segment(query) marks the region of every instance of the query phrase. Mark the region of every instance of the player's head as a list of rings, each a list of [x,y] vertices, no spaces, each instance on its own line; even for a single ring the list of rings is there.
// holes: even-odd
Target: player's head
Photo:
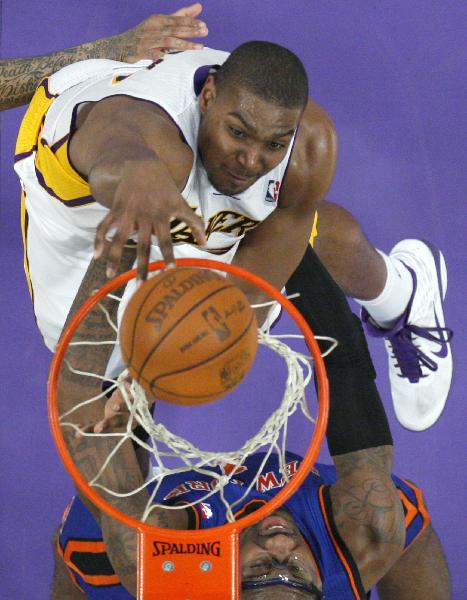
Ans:
[[[198,144],[203,162],[212,184],[221,192],[232,195],[240,193],[249,187],[260,177],[275,167],[284,157],[291,142],[308,99],[308,83],[305,69],[297,56],[282,46],[267,42],[248,42],[238,47],[214,75],[209,76],[200,94],[201,121],[198,138]]]
[[[274,600],[275,598],[295,600],[319,600],[322,596],[320,591],[321,583],[316,564],[310,549],[291,516],[286,510],[281,509],[270,516],[247,528],[242,532],[240,540],[240,556],[242,575],[242,600]]]

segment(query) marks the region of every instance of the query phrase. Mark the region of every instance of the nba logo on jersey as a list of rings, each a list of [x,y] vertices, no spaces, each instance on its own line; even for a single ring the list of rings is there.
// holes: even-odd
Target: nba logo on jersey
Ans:
[[[277,180],[269,180],[268,185],[268,187],[265,200],[268,202],[276,204],[279,196],[279,193],[281,182]]]
[[[212,510],[209,504],[201,502],[200,505],[201,510],[203,519],[207,519],[212,518],[213,515]]]

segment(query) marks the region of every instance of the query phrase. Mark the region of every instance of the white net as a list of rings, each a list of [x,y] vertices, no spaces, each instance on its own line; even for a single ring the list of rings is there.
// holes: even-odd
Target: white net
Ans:
[[[146,487],[149,495],[145,510],[140,519],[144,522],[156,507],[177,510],[194,505],[185,502],[182,506],[161,504],[159,492],[164,481],[168,477],[187,472],[192,472],[210,478],[210,484],[204,495],[197,498],[196,503],[204,502],[217,493],[225,505],[227,521],[235,521],[235,508],[244,503],[271,454],[277,455],[281,472],[287,483],[289,479],[286,461],[288,426],[290,417],[299,410],[312,427],[316,420],[310,410],[309,394],[315,395],[307,389],[313,377],[312,358],[303,352],[292,349],[286,342],[303,335],[275,335],[270,332],[258,329],[258,343],[281,357],[286,365],[287,375],[281,400],[256,433],[244,442],[237,451],[208,451],[200,448],[187,438],[172,431],[158,419],[158,401],[148,397],[142,387],[124,370],[115,380],[90,372],[83,372],[73,368],[65,359],[66,367],[73,373],[82,377],[96,378],[106,382],[107,388],[99,394],[87,398],[60,416],[61,428],[73,428],[81,436],[119,438],[102,466],[89,483],[115,497],[123,497],[138,493]],[[135,446],[145,451],[150,458],[151,467],[143,485],[123,495],[101,484],[102,475],[120,448],[128,440],[132,440]],[[119,391],[125,403],[128,418],[124,431],[109,433],[97,433],[88,431],[73,421],[73,415],[83,407],[94,402],[101,402],[115,390]],[[228,501],[223,492],[245,460],[261,450],[263,459],[249,485],[243,488],[243,493],[233,501]],[[70,346],[77,345],[85,346],[117,344],[113,339],[99,342],[91,341],[70,342]],[[98,303],[97,308],[105,312],[109,323],[116,334],[117,329],[103,305]],[[331,342],[327,354],[336,347],[337,342],[331,338],[321,338]],[[115,301],[120,299],[116,296],[111,296]]]

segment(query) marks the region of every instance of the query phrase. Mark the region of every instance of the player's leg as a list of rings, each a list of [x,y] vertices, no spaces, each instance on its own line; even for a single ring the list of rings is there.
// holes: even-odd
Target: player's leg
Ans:
[[[86,597],[84,593],[78,589],[72,581],[70,574],[63,560],[57,553],[57,546],[59,534],[58,530],[54,536],[53,544],[54,566],[54,572],[51,590],[51,600],[82,600]]]
[[[319,209],[318,235],[313,246],[328,270],[347,295],[354,297],[362,306],[362,315],[368,335],[384,338],[389,357],[389,370],[395,412],[402,425],[413,430],[422,430],[432,425],[442,413],[449,390],[452,374],[452,359],[449,342],[452,332],[445,328],[443,302],[447,284],[446,268],[441,252],[431,244],[420,240],[403,240],[396,245],[388,256],[372,247],[353,215],[336,204],[325,202]]]
[[[384,287],[386,279],[386,266],[381,256],[367,239],[360,226],[353,216],[346,210],[338,205],[328,202],[321,202],[319,210],[318,231],[313,243],[313,248],[328,271],[346,295],[366,300],[372,299],[378,296]]]

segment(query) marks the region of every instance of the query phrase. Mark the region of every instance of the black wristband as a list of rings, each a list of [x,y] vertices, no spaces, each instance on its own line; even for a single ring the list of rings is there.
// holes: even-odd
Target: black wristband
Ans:
[[[376,375],[360,321],[351,311],[346,298],[319,260],[313,250],[309,246],[301,263],[287,284],[286,289],[288,294],[299,292],[301,297],[291,300],[306,319],[315,335],[323,335],[335,338],[339,345],[325,360],[330,387],[330,413],[327,435],[329,449],[332,455],[344,454],[372,447],[392,444],[392,439],[386,415],[374,381]],[[319,343],[323,349],[328,345]]]
[[[300,264],[285,286],[288,294],[299,293],[300,297],[291,300],[304,317],[315,335],[328,336],[338,340],[338,346],[326,359],[326,366],[335,365],[341,367],[361,368],[374,378],[376,374],[368,350],[365,338],[360,326],[360,320],[351,312],[346,298],[339,286],[335,283],[310,246],[309,246]],[[329,347],[329,342],[318,341],[323,352]]]
[[[393,444],[392,438],[386,414],[374,381],[359,369],[352,369],[348,368],[340,369],[332,366],[327,370],[330,387],[330,409],[329,420],[326,435],[330,453],[334,456],[380,446]]]

